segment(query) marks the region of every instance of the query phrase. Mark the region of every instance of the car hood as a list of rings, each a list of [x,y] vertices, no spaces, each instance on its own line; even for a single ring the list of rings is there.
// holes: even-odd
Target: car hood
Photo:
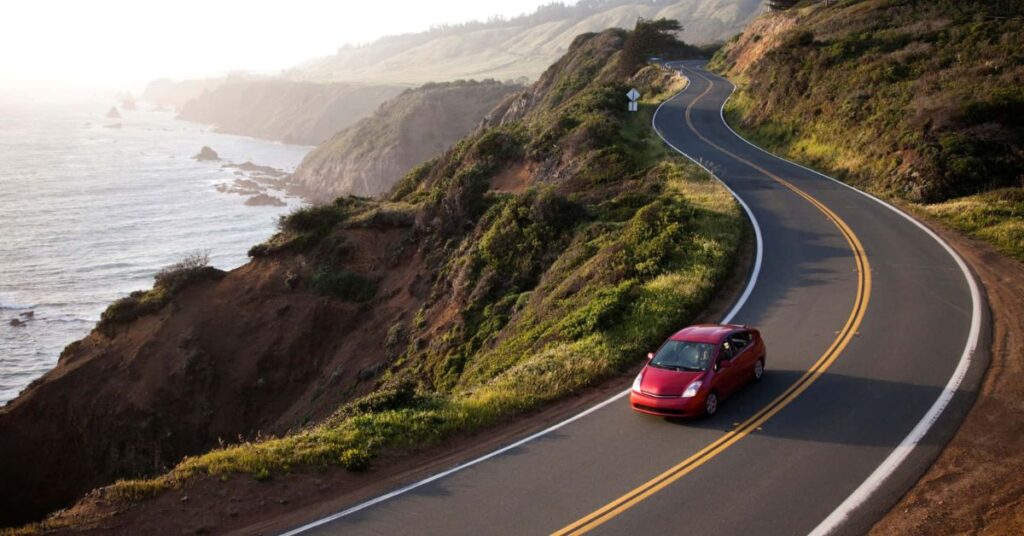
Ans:
[[[700,378],[704,373],[699,371],[679,371],[647,366],[644,370],[641,385],[641,391],[652,395],[663,396],[680,396],[688,385],[693,381]]]

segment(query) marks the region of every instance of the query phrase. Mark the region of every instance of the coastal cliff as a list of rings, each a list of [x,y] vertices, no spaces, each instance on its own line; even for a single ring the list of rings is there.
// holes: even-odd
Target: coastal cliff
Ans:
[[[642,43],[635,33],[617,29],[582,35],[536,83],[504,100],[480,127],[434,159],[413,169],[381,200],[345,196],[283,217],[277,235],[250,250],[251,263],[227,273],[190,261],[159,274],[151,290],[136,292],[109,306],[93,333],[65,349],[57,366],[0,411],[0,526],[36,520],[57,509],[79,505],[44,521],[40,526],[136,533],[124,512],[195,484],[229,485],[232,478],[254,478],[272,490],[278,476],[306,471],[367,471],[379,460],[510,419],[624,372],[642,351],[697,315],[732,270],[743,235],[743,217],[728,192],[694,165],[669,152],[649,126],[656,102],[680,90],[683,81],[669,70],[624,61],[623,47]],[[140,522],[153,532],[218,532],[189,509],[208,507],[174,497],[176,517],[153,513]],[[627,113],[623,96],[633,86],[647,96],[639,113]],[[226,504],[218,503],[225,523],[237,523]]]
[[[399,179],[416,165],[440,153],[471,132],[501,100],[516,91],[521,90],[522,86],[491,81],[460,81],[428,85],[406,91],[384,104],[371,116],[341,132],[309,153],[289,180],[290,184],[308,200],[323,202],[342,195],[379,196],[389,191]]]
[[[274,78],[258,79],[230,78],[221,84],[186,102],[181,108],[179,118],[215,126],[219,132],[243,135],[301,145],[315,145],[331,138],[334,134],[373,112],[379,105],[403,91],[404,87],[393,85],[374,85],[298,82]]]

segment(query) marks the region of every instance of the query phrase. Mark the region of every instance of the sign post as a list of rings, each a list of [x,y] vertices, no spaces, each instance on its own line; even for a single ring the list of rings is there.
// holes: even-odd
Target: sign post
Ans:
[[[641,94],[635,89],[637,88],[632,88],[627,94],[628,99],[629,97],[628,110],[630,112],[634,112],[638,111],[638,103],[637,101]]]

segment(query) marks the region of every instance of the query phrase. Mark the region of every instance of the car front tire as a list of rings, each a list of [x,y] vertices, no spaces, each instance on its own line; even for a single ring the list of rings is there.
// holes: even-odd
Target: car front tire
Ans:
[[[712,391],[706,397],[704,402],[705,408],[705,416],[710,417],[717,413],[719,402],[718,397],[716,393]]]

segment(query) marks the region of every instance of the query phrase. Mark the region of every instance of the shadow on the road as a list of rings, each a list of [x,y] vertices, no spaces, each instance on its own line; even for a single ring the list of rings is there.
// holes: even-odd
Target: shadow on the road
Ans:
[[[752,433],[758,435],[804,441],[870,446],[893,447],[900,443],[909,429],[907,423],[915,424],[940,394],[942,387],[883,380],[830,373],[825,373],[794,400]],[[697,419],[663,419],[668,423],[680,426],[682,432],[687,428],[711,429],[729,432],[770,403],[803,375],[802,371],[778,370],[767,371],[762,381],[748,385],[723,402],[718,413],[711,418]],[[851,426],[851,423],[870,423],[865,426]],[[881,413],[872,408],[880,408],[887,408]]]

